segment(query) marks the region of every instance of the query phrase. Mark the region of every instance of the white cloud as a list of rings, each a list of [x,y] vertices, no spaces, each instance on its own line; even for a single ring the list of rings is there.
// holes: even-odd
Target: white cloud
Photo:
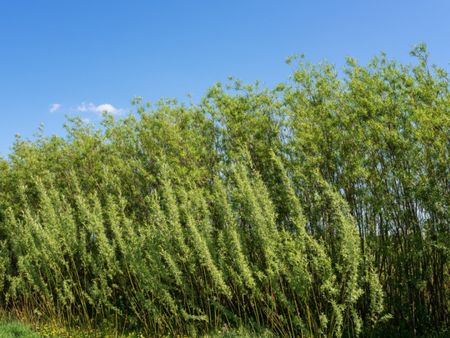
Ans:
[[[114,107],[113,105],[109,104],[105,103],[107,104],[102,104],[97,106],[96,108],[99,113],[106,112],[115,115],[120,114],[120,110]]]
[[[92,113],[101,114],[105,112],[109,114],[115,115],[119,115],[122,114],[123,110],[115,107],[111,104],[107,103],[97,105],[91,102],[92,103],[87,103],[83,102],[82,104],[77,107],[77,111],[82,112],[88,112]]]
[[[49,110],[51,113],[55,112],[61,108],[63,106],[59,103],[53,103],[52,105],[51,103]]]
[[[88,104],[83,102],[83,103],[76,108],[77,111],[82,112],[95,112],[96,106],[92,103],[88,103]]]

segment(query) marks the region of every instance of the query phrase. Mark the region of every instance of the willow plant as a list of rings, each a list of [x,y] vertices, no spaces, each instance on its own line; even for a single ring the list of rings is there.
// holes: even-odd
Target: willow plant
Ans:
[[[39,135],[31,141],[18,138],[8,159],[0,159],[0,306],[2,310],[13,311],[37,321],[56,320],[65,325],[79,325],[94,328],[114,325],[114,329],[140,330],[149,337],[170,334],[197,335],[243,327],[255,333],[268,332],[278,336],[325,337],[391,335],[418,335],[426,332],[448,330],[450,305],[449,142],[450,107],[449,78],[443,69],[429,65],[427,51],[421,44],[411,52],[417,63],[410,65],[399,64],[382,54],[363,67],[350,57],[340,76],[334,66],[324,63],[313,66],[300,57],[289,59],[294,71],[290,80],[271,89],[236,82],[213,86],[198,104],[183,105],[171,99],[151,105],[135,99],[136,113],[117,119],[107,115],[98,127],[76,118],[68,120],[66,137]]]

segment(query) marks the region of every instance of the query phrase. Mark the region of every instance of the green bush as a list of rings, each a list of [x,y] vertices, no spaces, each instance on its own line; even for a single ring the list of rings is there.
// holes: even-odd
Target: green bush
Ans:
[[[8,160],[0,160],[0,307],[11,311],[20,309],[36,320],[56,318],[68,325],[95,327],[113,325],[151,335],[180,334],[196,335],[241,327],[282,336],[354,336],[381,332],[419,334],[431,329],[442,330],[450,325],[449,226],[449,79],[443,69],[429,66],[423,45],[412,51],[418,62],[415,66],[398,64],[382,55],[363,68],[350,58],[341,78],[330,64],[311,65],[298,58],[290,61],[294,66],[292,80],[271,90],[235,83],[230,86],[214,85],[199,104],[186,106],[175,101],[162,101],[154,106],[135,100],[138,112],[118,120],[106,115],[100,127],[83,123],[80,119],[68,120],[66,138],[38,136],[34,141],[18,139]]]

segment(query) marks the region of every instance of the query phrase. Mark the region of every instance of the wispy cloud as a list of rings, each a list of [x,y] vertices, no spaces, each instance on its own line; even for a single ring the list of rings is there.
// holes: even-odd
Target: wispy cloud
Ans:
[[[58,111],[62,106],[60,103],[54,103],[50,105],[49,112],[53,113],[54,112]]]
[[[89,103],[83,102],[82,104],[78,106],[76,110],[79,112],[88,112],[92,113],[101,114],[105,112],[109,114],[115,115],[119,115],[123,113],[123,110],[115,107],[111,104],[107,103],[97,105],[93,103]]]

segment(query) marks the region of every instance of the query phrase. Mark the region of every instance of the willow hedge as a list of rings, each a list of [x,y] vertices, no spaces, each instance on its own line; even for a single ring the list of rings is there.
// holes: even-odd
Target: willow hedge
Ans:
[[[8,158],[0,161],[0,309],[25,313],[36,320],[56,318],[65,324],[98,327],[107,323],[139,330],[148,335],[183,334],[194,335],[240,327],[267,331],[280,336],[419,335],[428,332],[449,330],[450,318],[449,132],[450,114],[449,76],[443,69],[429,64],[426,49],[421,44],[411,52],[416,61],[413,65],[398,64],[382,54],[363,67],[350,57],[341,74],[330,64],[313,65],[300,58],[291,58],[292,79],[271,89],[236,82],[214,85],[198,104],[183,104],[171,99],[152,105],[135,98],[136,111],[120,119],[105,114],[101,126],[89,125],[76,118],[68,120],[66,137],[38,135],[31,141],[18,138]]]

